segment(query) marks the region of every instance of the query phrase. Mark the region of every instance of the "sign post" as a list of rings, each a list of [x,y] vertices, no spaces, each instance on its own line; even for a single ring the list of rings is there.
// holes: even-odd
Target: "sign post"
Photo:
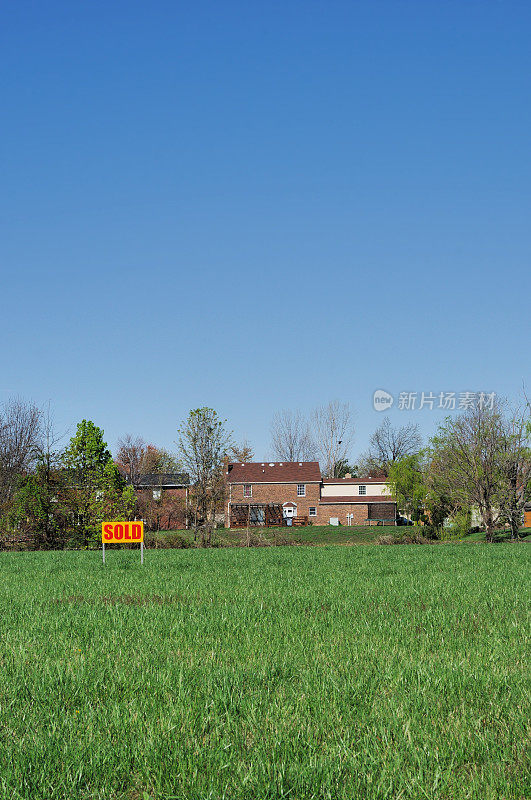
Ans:
[[[144,537],[144,528],[143,521],[138,522],[102,522],[102,552],[103,564],[105,564],[105,543],[117,543],[136,542],[140,543],[141,559],[141,564],[143,564],[144,549],[143,545]]]

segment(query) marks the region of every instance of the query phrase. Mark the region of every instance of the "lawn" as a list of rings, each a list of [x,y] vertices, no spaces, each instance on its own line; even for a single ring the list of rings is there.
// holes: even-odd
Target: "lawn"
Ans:
[[[303,527],[261,528],[250,528],[254,543],[267,542],[271,544],[283,544],[320,545],[341,544],[345,545],[374,544],[380,536],[390,535],[395,536],[405,535],[422,534],[422,528],[387,526],[318,526],[312,525]],[[217,543],[223,546],[235,546],[244,543],[247,535],[244,529],[221,529],[216,531],[215,538]],[[182,530],[178,531],[164,531],[152,535],[154,539],[165,539],[169,542],[174,537],[193,542],[193,534],[191,530]],[[485,542],[485,532],[478,532],[464,537],[464,541]],[[499,531],[496,536],[496,541],[506,541],[511,537],[507,531]],[[520,534],[521,539],[527,539],[531,534],[531,529],[521,529]]]
[[[250,531],[254,541],[261,541],[273,544],[308,544],[315,545],[338,544],[359,544],[374,543],[378,536],[388,533],[396,533],[398,529],[394,526],[321,526],[312,525],[303,527],[291,527],[265,528],[251,527]],[[223,546],[229,546],[241,544],[246,540],[246,529],[220,529],[215,532],[215,537],[218,543]],[[172,535],[182,537],[192,542],[193,538],[192,530],[182,531],[165,531],[160,534],[171,540]]]
[[[526,544],[449,546],[232,548],[212,550],[147,550],[143,569],[137,551],[109,551],[105,568],[97,552],[0,553],[1,585],[0,796],[12,800],[154,800],[220,798],[227,800],[429,798],[498,800],[529,797],[526,723],[529,718],[527,652],[530,549]]]

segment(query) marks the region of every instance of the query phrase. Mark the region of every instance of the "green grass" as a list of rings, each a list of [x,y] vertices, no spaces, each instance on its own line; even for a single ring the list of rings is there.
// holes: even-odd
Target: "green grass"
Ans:
[[[286,543],[319,545],[334,544],[358,544],[373,543],[378,536],[387,533],[396,533],[397,529],[393,526],[318,526],[313,525],[304,527],[250,528],[252,536],[274,543]],[[216,532],[216,538],[220,544],[227,546],[239,544],[246,539],[246,529],[221,529]],[[172,532],[189,539],[193,538],[192,531]],[[172,531],[165,531],[165,535],[171,535]]]
[[[105,568],[97,552],[0,553],[0,660],[0,797],[12,800],[120,800],[224,798],[228,800],[430,798],[498,800],[529,797],[526,724],[529,714],[526,660],[530,548],[526,545],[464,545],[455,546],[247,548],[147,551],[143,569],[137,551],[109,551]]]

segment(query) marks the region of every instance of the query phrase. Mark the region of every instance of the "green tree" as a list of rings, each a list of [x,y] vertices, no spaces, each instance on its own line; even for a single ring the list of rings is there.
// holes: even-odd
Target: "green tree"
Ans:
[[[11,516],[12,523],[18,528],[32,534],[34,547],[41,549],[50,549],[63,545],[68,524],[65,503],[65,490],[64,475],[58,464],[56,453],[43,453],[38,456],[35,472],[21,477],[14,498]]]
[[[414,521],[424,521],[428,491],[422,453],[407,455],[389,464],[389,474],[387,482],[391,492],[397,501],[398,508]]]
[[[357,477],[357,465],[349,465],[348,460],[345,458],[335,462],[333,469],[333,478],[344,478],[348,475],[351,477]]]
[[[134,500],[134,490],[127,486],[113,461],[104,437],[104,431],[89,420],[83,420],[78,424],[76,434],[72,437],[64,455],[64,462],[68,485],[67,500],[74,528],[80,540],[85,546],[99,540],[101,522],[106,518],[123,519],[131,513]]]

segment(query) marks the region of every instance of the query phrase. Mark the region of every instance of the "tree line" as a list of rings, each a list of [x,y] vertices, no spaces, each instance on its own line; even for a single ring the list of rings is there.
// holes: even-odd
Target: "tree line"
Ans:
[[[2,534],[31,538],[34,547],[90,547],[99,543],[101,520],[142,518],[153,531],[183,510],[183,500],[164,493],[134,491],[141,475],[150,474],[153,487],[168,473],[185,473],[189,488],[185,512],[197,543],[210,547],[225,497],[224,461],[251,462],[255,455],[249,442],[236,443],[224,420],[211,408],[193,409],[178,428],[175,454],[147,442],[141,437],[128,434],[120,438],[114,459],[105,441],[103,430],[90,420],[82,420],[64,448],[55,430],[49,407],[42,409],[17,398],[0,406],[0,518]],[[348,403],[336,400],[318,408],[307,418],[299,411],[284,410],[274,415],[271,426],[271,450],[278,461],[319,460],[324,477],[382,477],[387,481],[402,513],[438,536],[448,519],[469,528],[472,510],[478,514],[490,542],[497,526],[507,525],[516,538],[525,504],[531,499],[531,434],[530,405],[526,397],[516,409],[498,401],[490,407],[473,406],[443,422],[424,447],[417,424],[394,427],[386,416],[371,436],[368,449],[353,464],[350,454],[354,433],[353,414]]]
[[[448,417],[430,439],[426,447],[406,455],[389,464],[388,471],[389,485],[399,504],[413,520],[421,522],[436,535],[441,531],[446,521],[451,520],[466,533],[470,528],[472,513],[476,513],[485,532],[487,542],[493,541],[495,530],[502,526],[510,529],[512,539],[516,539],[523,520],[524,507],[531,499],[531,436],[530,405],[526,397],[519,407],[511,408],[507,403],[495,402],[492,407],[472,406],[455,417]]]
[[[300,411],[285,410],[274,415],[271,427],[271,444],[274,455],[280,460],[292,461],[319,459],[324,477],[342,478],[349,474],[353,477],[381,477],[386,480],[400,510],[410,520],[423,525],[425,532],[435,537],[441,536],[445,525],[450,524],[460,533],[469,532],[473,513],[478,517],[488,541],[492,541],[497,527],[508,527],[515,539],[522,524],[524,506],[531,501],[531,434],[530,403],[525,395],[516,407],[502,401],[495,401],[491,404],[472,404],[457,415],[446,419],[424,446],[418,425],[411,423],[396,428],[386,416],[370,438],[368,449],[353,463],[350,459],[350,448],[354,435],[353,415],[348,404],[335,401],[317,409],[306,418]]]
[[[223,472],[224,458],[243,454],[234,444],[224,422],[212,408],[193,409],[178,429],[175,454],[128,434],[120,438],[114,459],[104,437],[104,431],[91,420],[82,420],[65,447],[60,446],[62,438],[56,433],[49,407],[43,409],[20,399],[13,399],[0,406],[0,544],[17,540],[38,549],[95,547],[101,542],[101,523],[106,520],[144,519],[150,529],[159,530],[161,517],[168,520],[178,507],[183,512],[184,500],[162,492],[158,497],[152,489],[163,485],[166,475],[181,472],[183,481],[190,484],[185,512],[189,517],[195,540],[205,546],[212,544],[217,512],[223,507],[225,481]],[[151,476],[150,490],[135,491],[141,475]]]

